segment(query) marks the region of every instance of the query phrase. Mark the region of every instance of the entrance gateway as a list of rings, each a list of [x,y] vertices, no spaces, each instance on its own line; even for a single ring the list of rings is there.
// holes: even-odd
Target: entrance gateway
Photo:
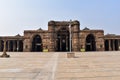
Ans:
[[[67,21],[62,21],[64,22],[56,21],[50,21],[48,24],[48,31],[45,31],[41,29],[38,30],[36,34],[34,31],[30,33],[35,33],[35,35],[33,34],[30,35],[34,37],[31,37],[32,45],[31,49],[33,52],[37,52],[39,51],[41,52],[46,50],[47,48],[49,52],[50,51],[56,52],[54,51],[61,52],[68,52],[70,51],[69,47],[70,49],[69,41],[70,43],[70,37],[69,39],[70,35],[69,36],[70,32],[69,30],[70,30],[69,26],[71,23],[71,30],[72,38],[71,43],[72,51],[80,51],[79,38],[79,31],[80,33],[79,25],[80,25],[79,21],[71,21],[73,22]]]
[[[56,51],[69,51],[69,31],[65,28],[61,28],[57,33],[57,47]]]
[[[75,51],[78,52],[82,50],[80,49],[85,49],[83,50],[88,51],[104,50],[104,44],[105,43],[96,42],[101,40],[98,39],[101,39],[96,37],[98,34],[100,38],[101,37],[105,36],[103,34],[103,30],[90,30],[88,29],[80,30],[80,25],[79,21],[75,20],[76,21],[49,21],[48,24],[48,30],[42,30],[41,28],[37,30],[32,30],[24,31],[24,35],[29,38],[24,40],[25,45],[24,43],[25,48],[24,49],[25,51],[40,52],[44,51],[55,52],[69,52],[70,50],[70,28],[71,30],[71,51]],[[71,27],[68,26],[71,24]],[[102,45],[103,47],[99,47]],[[102,41],[104,41],[103,38]],[[98,33],[99,31],[99,35]],[[99,40],[96,40],[97,39]],[[32,45],[29,45],[30,44]]]

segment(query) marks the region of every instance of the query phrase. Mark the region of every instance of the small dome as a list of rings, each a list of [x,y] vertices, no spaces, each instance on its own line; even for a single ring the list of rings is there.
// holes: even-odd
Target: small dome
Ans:
[[[14,37],[22,37],[20,36],[22,35],[18,34]]]
[[[41,28],[37,29],[40,30],[44,30]]]
[[[90,29],[86,27],[82,30],[90,30]]]

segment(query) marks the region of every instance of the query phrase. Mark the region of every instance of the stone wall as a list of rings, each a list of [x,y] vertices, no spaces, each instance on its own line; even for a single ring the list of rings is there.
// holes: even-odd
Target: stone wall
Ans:
[[[3,44],[4,38],[7,38],[7,46],[8,51],[17,51],[18,50],[14,50],[20,47],[21,49],[20,52],[22,49],[20,43],[23,43],[23,50],[24,52],[28,52],[35,51],[34,49],[33,51],[33,45],[36,50],[40,49],[38,48],[42,48],[41,51],[43,51],[47,49],[49,52],[62,51],[70,51],[70,34],[71,32],[71,37],[72,51],[78,51],[78,53],[82,49],[90,51],[104,51],[105,49],[109,51],[110,50],[120,50],[120,36],[114,35],[104,35],[104,31],[102,30],[91,30],[87,28],[80,30],[80,22],[76,20],[74,21],[49,21],[48,24],[48,30],[42,30],[41,28],[37,30],[25,30],[24,32],[24,36],[17,35],[15,36],[4,36],[0,37],[0,51],[3,51]],[[14,43],[13,46],[14,44],[13,50],[12,49],[10,43],[14,42],[12,43]],[[39,39],[38,41],[36,36],[38,36],[40,40],[39,42]],[[34,40],[35,38],[36,42],[36,44]],[[32,44],[35,43],[34,45]]]
[[[79,35],[80,39],[80,42],[79,40],[80,44],[80,48],[82,48],[86,49],[86,37],[90,34],[92,34],[93,35],[95,39],[96,51],[104,51],[104,31],[102,30],[81,30],[80,33],[80,37]]]

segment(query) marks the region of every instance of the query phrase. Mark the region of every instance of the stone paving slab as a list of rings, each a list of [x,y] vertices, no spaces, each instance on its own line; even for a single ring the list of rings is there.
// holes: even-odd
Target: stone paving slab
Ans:
[[[6,52],[12,57],[8,58],[0,58],[0,80],[120,80],[120,51],[116,51],[110,52],[110,51],[108,52],[75,52],[75,58],[67,58],[67,52],[62,53],[60,52],[53,52],[47,53],[33,52],[35,53],[29,52]],[[2,53],[2,52],[0,53],[1,55]]]

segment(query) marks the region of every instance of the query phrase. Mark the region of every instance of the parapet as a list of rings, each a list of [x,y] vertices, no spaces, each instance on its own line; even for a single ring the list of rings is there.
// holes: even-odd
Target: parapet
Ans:
[[[55,21],[49,21],[48,23],[48,27],[49,26],[55,25]]]
[[[71,23],[73,23],[73,25],[80,25],[80,22],[77,20],[75,20]]]

